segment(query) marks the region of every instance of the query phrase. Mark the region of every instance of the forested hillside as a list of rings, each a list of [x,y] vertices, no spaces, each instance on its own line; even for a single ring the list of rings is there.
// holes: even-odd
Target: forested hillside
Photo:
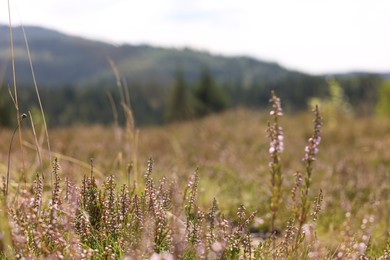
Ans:
[[[31,52],[36,75],[41,85],[51,87],[67,85],[86,85],[103,81],[111,81],[114,77],[107,59],[113,59],[123,77],[134,83],[170,85],[178,67],[182,68],[187,79],[193,82],[197,79],[200,67],[208,67],[215,78],[222,83],[239,82],[247,86],[254,82],[263,81],[278,81],[292,75],[301,75],[301,73],[290,71],[275,63],[262,61],[249,57],[227,57],[215,55],[202,51],[197,51],[185,48],[181,49],[173,49],[154,47],[146,45],[115,45],[63,34],[52,30],[36,27],[25,27],[25,31]],[[13,29],[15,53],[15,60],[19,83],[23,85],[31,84],[31,74],[22,27],[17,27]],[[7,82],[12,80],[10,61],[9,26],[0,26],[0,58],[2,67],[8,66],[4,77]]]
[[[348,74],[316,76],[289,70],[275,63],[262,61],[249,57],[227,57],[189,49],[172,49],[140,45],[115,45],[67,35],[49,29],[27,26],[25,29],[33,64],[45,111],[50,126],[58,126],[95,123],[110,124],[114,122],[114,113],[118,114],[119,123],[124,123],[124,116],[121,112],[121,94],[128,91],[137,124],[142,125],[160,124],[166,122],[193,118],[235,107],[263,108],[268,104],[269,94],[273,89],[284,100],[285,110],[291,112],[299,111],[307,108],[309,101],[313,98],[329,98],[329,80],[335,78],[339,81],[342,92],[342,98],[352,105],[357,115],[369,115],[374,112],[377,100],[378,87],[387,74],[352,73]],[[35,111],[38,106],[22,28],[13,28],[15,59],[20,106],[23,111]],[[0,26],[0,74],[2,82],[0,90],[0,125],[14,125],[14,120],[12,100],[8,93],[7,86],[12,84],[11,55],[9,40],[9,26]],[[110,65],[109,60],[114,62],[120,75],[120,88]],[[182,110],[182,106],[187,107],[187,115],[172,114],[172,111]]]

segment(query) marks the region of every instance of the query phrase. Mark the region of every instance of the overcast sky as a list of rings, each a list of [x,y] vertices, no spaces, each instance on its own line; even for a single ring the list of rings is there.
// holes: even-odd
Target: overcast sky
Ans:
[[[225,55],[249,55],[260,59],[277,62],[286,67],[316,74],[321,73],[358,70],[375,71],[390,71],[390,0],[241,0],[237,1],[225,0],[10,0],[13,24],[38,25],[56,29],[66,33],[116,43],[147,44],[170,47],[188,47]],[[7,1],[0,0],[0,23],[8,23]]]

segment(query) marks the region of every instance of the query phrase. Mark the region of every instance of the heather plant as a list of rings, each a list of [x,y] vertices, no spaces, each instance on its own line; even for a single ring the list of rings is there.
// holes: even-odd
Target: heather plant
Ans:
[[[321,141],[320,129],[322,125],[322,121],[317,105],[314,110],[315,119],[314,120],[314,124],[313,135],[308,139],[308,144],[305,148],[305,154],[302,160],[304,162],[306,175],[303,182],[301,189],[300,200],[298,207],[296,218],[298,226],[295,242],[295,250],[297,253],[297,249],[304,235],[302,231],[304,223],[306,223],[311,204],[309,194],[310,189],[312,180],[313,168],[313,164],[316,159],[316,155],[318,152],[318,147]],[[320,208],[315,208],[314,214],[316,219]],[[316,205],[319,205],[320,199],[318,199]],[[320,198],[322,195],[320,192]]]
[[[200,228],[204,219],[204,215],[199,209],[197,205],[198,188],[199,182],[199,178],[198,171],[195,171],[194,175],[191,178],[187,186],[186,190],[184,194],[184,198],[185,204],[184,209],[186,217],[186,232],[188,247],[186,254],[186,258],[196,257],[196,253],[197,247],[201,246],[200,243],[201,242],[200,237]]]
[[[283,179],[281,165],[281,159],[280,157],[284,147],[283,142],[283,129],[279,123],[280,118],[283,114],[280,99],[272,91],[272,97],[270,100],[272,107],[270,114],[273,118],[273,122],[268,124],[267,132],[270,139],[270,146],[269,150],[270,158],[269,166],[271,177],[271,199],[270,206],[272,214],[271,225],[271,234],[273,242],[273,246],[275,249],[275,241],[276,237],[275,230],[275,226],[276,216],[281,204],[282,200],[282,187]]]
[[[247,228],[253,220],[257,212],[254,212],[248,216],[247,215],[245,207],[241,205],[237,212],[238,221],[236,226],[234,230],[228,237],[228,247],[224,256],[225,258],[230,259],[237,259],[241,254],[245,258],[251,258],[252,254],[252,240],[250,236],[249,230]]]
[[[53,166],[53,173],[55,179],[51,200],[42,200],[42,178],[38,175],[32,191],[22,190],[18,199],[8,210],[10,220],[9,224],[11,232],[13,253],[16,258],[64,258],[62,257],[80,258],[82,253],[81,244],[72,224],[75,213],[75,205],[73,200],[66,204],[62,204],[61,193],[61,186],[59,174],[59,166],[56,160]]]

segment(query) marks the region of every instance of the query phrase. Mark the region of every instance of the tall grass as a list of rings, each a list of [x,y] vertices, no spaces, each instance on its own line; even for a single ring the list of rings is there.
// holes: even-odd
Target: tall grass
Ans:
[[[19,110],[19,106],[17,88],[15,64],[14,52],[13,37],[12,24],[10,6],[10,1],[8,0],[9,27],[10,39],[11,57],[11,61],[13,77],[13,92],[14,90],[13,96],[9,88],[9,93],[13,101],[16,112],[17,126],[18,133],[20,146],[22,153],[21,152],[23,170],[22,173],[22,178],[25,184],[26,182],[25,170],[24,159],[24,155],[22,143],[23,137],[22,138],[21,123],[21,114]],[[9,181],[9,171],[8,169],[7,178]],[[7,182],[7,193],[8,191],[8,180]]]
[[[120,98],[120,106],[124,113],[126,121],[125,135],[125,139],[127,155],[131,158],[131,163],[128,167],[129,171],[128,175],[130,175],[130,170],[134,173],[135,185],[138,186],[138,159],[137,155],[138,151],[138,147],[139,131],[136,127],[133,113],[130,100],[130,96],[126,81],[121,79],[120,73],[116,66],[115,62],[111,58],[107,58],[109,63],[115,76],[117,86]],[[115,103],[109,94],[109,98],[113,111],[114,117],[116,120],[116,125],[118,125],[117,118],[117,112],[116,108]]]
[[[15,60],[13,38],[13,34],[11,14],[11,10],[10,1],[8,0],[8,15],[9,21],[10,39],[11,59],[13,78],[13,95],[9,88],[9,94],[14,104],[16,112],[17,121],[17,125],[11,139],[9,152],[11,151],[12,143],[15,132],[18,130],[19,141],[20,145],[22,162],[22,175],[20,176],[26,186],[27,180],[26,171],[24,157],[24,152],[21,121],[26,117],[26,113],[21,113],[19,107],[19,103],[17,87],[17,80],[15,66]],[[23,35],[27,52],[33,81],[43,121],[43,124],[46,137],[49,158],[49,162],[53,161],[52,160],[51,155],[51,150],[49,137],[48,128],[42,103],[39,92],[38,86],[36,80],[27,37],[23,25],[22,27]],[[32,127],[36,142],[36,147],[41,167],[42,176],[44,176],[42,165],[42,161],[40,149],[39,144],[37,140],[36,135],[33,119],[30,112],[29,113]],[[8,194],[9,183],[10,179],[10,160],[8,158],[7,180],[5,193]],[[51,178],[51,185],[53,184],[53,180]],[[7,156],[10,158],[10,152]]]

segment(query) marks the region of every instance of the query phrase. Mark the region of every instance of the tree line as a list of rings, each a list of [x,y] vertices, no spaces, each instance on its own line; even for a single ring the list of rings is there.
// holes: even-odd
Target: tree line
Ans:
[[[221,83],[216,81],[207,68],[202,68],[195,83],[189,84],[180,68],[174,74],[172,86],[168,89],[156,83],[147,85],[129,81],[128,85],[133,112],[138,125],[153,125],[202,117],[236,107],[246,107],[260,109],[267,107],[271,90],[275,91],[284,100],[284,110],[288,112],[294,112],[306,109],[310,99],[315,98],[326,98],[331,95],[328,85],[330,79],[322,76],[294,75],[278,81],[271,82],[253,82],[249,85],[245,85],[243,81],[227,82]],[[58,127],[79,124],[112,124],[114,120],[114,110],[120,111],[120,99],[118,90],[113,82],[101,82],[92,86],[79,87],[71,86],[65,86],[56,88],[40,87],[40,94],[49,126]],[[342,88],[344,100],[353,108],[356,115],[366,116],[375,114],[390,115],[390,97],[389,84],[382,80],[380,76],[372,74],[333,77]],[[3,85],[0,89],[0,125],[11,127],[15,125],[15,111],[7,87]],[[20,111],[30,111],[38,121],[39,117],[37,97],[34,88],[30,86],[19,86],[18,95]],[[118,113],[118,122],[123,125],[125,121],[124,115]]]

